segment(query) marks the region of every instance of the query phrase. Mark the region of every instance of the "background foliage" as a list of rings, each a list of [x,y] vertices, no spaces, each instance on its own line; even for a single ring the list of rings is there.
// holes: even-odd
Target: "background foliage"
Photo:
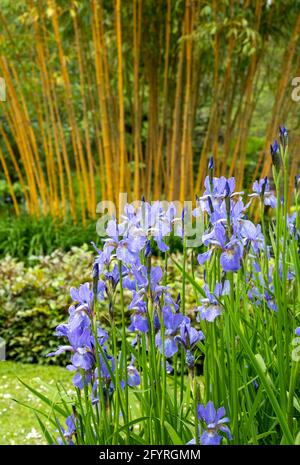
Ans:
[[[292,79],[300,73],[299,37],[300,31],[300,5],[298,0],[271,1],[139,0],[126,1],[88,0],[15,0],[1,0],[0,73],[6,80],[7,101],[0,104],[0,163],[15,212],[19,214],[24,208],[31,214],[49,213],[62,217],[68,212],[74,220],[95,216],[96,202],[101,198],[115,199],[120,191],[126,191],[137,199],[144,193],[148,199],[163,197],[171,199],[193,198],[202,184],[208,155],[215,154],[217,173],[236,174],[239,189],[248,185],[255,177],[268,174],[270,167],[269,145],[279,123],[288,125],[292,148],[291,183],[299,162],[298,137],[299,105],[291,100]],[[260,138],[260,144],[248,144],[253,137]],[[15,192],[16,182],[23,195]]]
[[[88,245],[81,248],[74,247],[67,253],[58,250],[49,256],[37,258],[35,266],[25,266],[23,262],[18,262],[8,256],[0,261],[1,288],[0,293],[0,318],[1,336],[6,342],[7,359],[25,362],[38,362],[44,364],[52,362],[45,356],[56,344],[55,327],[66,319],[71,301],[67,289],[72,286],[77,286],[84,279],[89,279],[88,269],[92,262],[92,254],[88,249]]]

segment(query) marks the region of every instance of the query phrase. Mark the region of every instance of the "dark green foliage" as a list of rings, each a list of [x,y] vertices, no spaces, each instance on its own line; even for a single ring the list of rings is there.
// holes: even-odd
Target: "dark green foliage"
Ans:
[[[6,351],[7,359],[29,363],[56,364],[65,362],[62,356],[58,360],[45,358],[47,354],[57,346],[57,339],[54,334],[56,326],[66,320],[68,310],[71,300],[68,289],[90,279],[89,271],[93,258],[93,254],[86,245],[80,248],[74,248],[68,253],[57,251],[50,255],[38,259],[34,266],[27,266],[9,257],[4,258],[0,262],[1,285],[0,290],[0,336],[6,341]]]
[[[70,219],[60,220],[56,220],[47,215],[40,218],[35,218],[27,215],[23,215],[17,219],[15,216],[5,216],[0,219],[0,257],[9,255],[23,261],[27,261],[32,256],[48,255],[58,248],[65,251],[69,250],[74,246],[78,246],[93,241],[97,242],[96,226],[95,221],[90,221],[85,228],[82,224],[74,225]]]

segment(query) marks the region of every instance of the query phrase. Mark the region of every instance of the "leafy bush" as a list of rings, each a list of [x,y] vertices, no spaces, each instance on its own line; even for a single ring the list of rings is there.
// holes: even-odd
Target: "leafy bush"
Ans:
[[[51,363],[49,359],[45,357],[49,350],[57,344],[54,334],[54,330],[57,325],[66,319],[70,298],[65,291],[66,286],[76,286],[84,278],[89,278],[89,273],[81,270],[87,270],[92,261],[92,253],[86,244],[81,248],[73,247],[67,254],[59,250],[48,256],[38,258],[35,266],[26,266],[23,262],[19,262],[8,256],[0,261],[0,274],[1,278],[0,299],[0,336],[6,340],[6,346],[7,358],[17,361],[28,362]]]

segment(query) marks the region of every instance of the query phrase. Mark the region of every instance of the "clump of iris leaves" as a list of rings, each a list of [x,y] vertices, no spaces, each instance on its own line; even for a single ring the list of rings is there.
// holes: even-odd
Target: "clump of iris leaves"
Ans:
[[[295,179],[294,214],[288,211],[288,136],[286,128],[280,127],[280,141],[272,145],[274,192],[267,178],[255,181],[251,195],[235,191],[235,179],[215,178],[213,158],[209,161],[204,193],[197,200],[194,216],[204,215],[205,231],[202,238],[205,250],[197,256],[198,264],[190,274],[187,265],[194,252],[187,247],[185,231],[186,211],[179,215],[172,203],[165,209],[160,202],[148,203],[143,199],[138,206],[126,205],[120,223],[113,218],[108,223],[102,249],[97,249],[90,281],[70,290],[73,301],[67,322],[58,326],[56,330],[60,345],[49,357],[69,353],[68,369],[73,375],[74,392],[72,396],[60,388],[60,398],[54,404],[42,394],[26,384],[52,411],[35,411],[41,429],[50,444],[265,444],[300,444],[299,357],[300,328],[299,289],[300,262],[299,257],[299,177]],[[181,274],[182,286],[175,295],[168,285],[168,264],[172,259]],[[168,245],[168,237],[173,229],[182,238],[183,250],[180,261],[173,258]],[[197,304],[196,308],[187,308],[185,294],[186,283],[193,285]],[[155,245],[165,257],[164,267],[154,266],[151,255]],[[203,376],[198,375],[194,365],[200,357],[204,359]],[[252,209],[260,214],[257,224],[249,220],[247,214]],[[265,216],[266,207],[274,212],[272,220],[267,222]],[[107,318],[109,329],[101,327],[100,321]],[[204,276],[204,285],[200,284],[199,275]],[[116,312],[121,312],[121,317],[116,318]]]

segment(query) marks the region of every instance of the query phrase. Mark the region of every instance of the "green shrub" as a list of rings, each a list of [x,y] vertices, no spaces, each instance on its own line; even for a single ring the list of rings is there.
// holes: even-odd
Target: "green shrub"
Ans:
[[[0,274],[1,278],[0,297],[0,336],[4,338],[6,342],[7,359],[18,361],[34,363],[36,362],[44,364],[53,363],[45,355],[57,345],[57,339],[54,334],[55,328],[59,323],[65,321],[71,300],[67,290],[72,286],[78,286],[82,281],[90,279],[89,271],[93,258],[93,250],[86,245],[81,248],[73,247],[70,252],[55,251],[49,256],[39,258],[34,266],[26,266],[23,262],[19,262],[8,256],[0,261]]]
[[[53,219],[51,216],[45,216],[38,218],[27,215],[22,215],[18,218],[14,216],[5,215],[0,218],[0,258],[9,255],[23,261],[32,260],[32,256],[48,255],[58,248],[68,252],[74,246],[80,246],[84,243],[89,243],[92,239],[97,243],[96,224],[95,220],[90,220],[84,228],[81,224],[75,225],[70,218],[62,220]]]

